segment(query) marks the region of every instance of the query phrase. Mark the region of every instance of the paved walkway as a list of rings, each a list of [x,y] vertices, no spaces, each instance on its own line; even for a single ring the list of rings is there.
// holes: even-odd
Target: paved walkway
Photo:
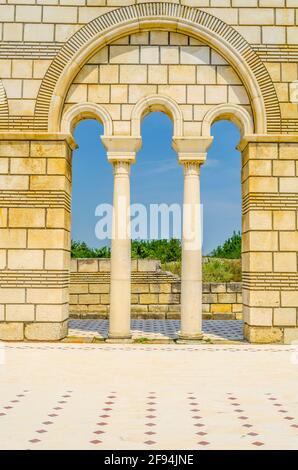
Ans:
[[[212,345],[128,345],[45,343],[1,343],[0,356],[0,449],[233,449],[298,449],[298,354],[294,346]]]
[[[180,328],[180,320],[132,320],[131,324],[132,336],[134,340],[146,339],[153,340],[171,340],[176,339]],[[203,320],[203,328],[204,338],[213,341],[243,341],[243,322],[236,320]],[[108,320],[70,320],[69,325],[69,337],[92,337],[100,339],[106,338],[108,333]]]

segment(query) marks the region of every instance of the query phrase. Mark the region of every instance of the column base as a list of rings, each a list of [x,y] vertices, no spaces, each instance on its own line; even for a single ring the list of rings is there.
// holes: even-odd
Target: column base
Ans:
[[[178,334],[178,338],[176,342],[178,344],[190,344],[201,343],[205,342],[204,339],[203,333],[200,332],[195,334],[190,334],[190,335],[179,332]]]
[[[132,337],[131,335],[123,336],[109,335],[107,339],[104,341],[107,343],[113,344],[122,343],[132,343],[133,341]]]

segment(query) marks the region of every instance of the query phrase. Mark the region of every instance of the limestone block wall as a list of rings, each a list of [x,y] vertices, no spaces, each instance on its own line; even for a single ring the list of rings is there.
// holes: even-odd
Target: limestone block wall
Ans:
[[[14,140],[0,141],[0,289],[0,339],[20,340],[25,339],[58,339],[67,330],[68,306],[70,223],[70,159],[71,151],[68,143],[64,140],[43,141],[40,134],[40,140],[28,140],[28,136],[17,135]]]
[[[135,104],[144,97],[156,94],[165,94],[177,102],[183,114],[183,131],[185,136],[191,136],[201,132],[201,126],[204,115],[216,104],[229,103],[240,105],[251,112],[249,100],[246,90],[237,74],[227,61],[214,50],[205,44],[186,35],[164,31],[146,31],[124,37],[103,48],[86,63],[75,78],[65,99],[64,113],[75,104],[89,102],[100,104],[109,112],[113,121],[113,130],[115,135],[130,135],[134,124],[131,116]]]
[[[266,137],[258,137],[249,141],[243,142],[243,166],[242,173],[243,205],[243,237],[242,242],[243,290],[243,309],[245,326],[245,333],[250,340],[257,341],[262,337],[264,342],[277,341],[283,341],[289,343],[297,337],[298,318],[297,314],[298,298],[297,259],[298,241],[297,199],[298,195],[298,143],[282,141],[278,143],[266,140]]]
[[[3,128],[7,117],[13,129],[27,130],[34,127],[34,117],[36,109],[36,102],[42,81],[51,63],[66,42],[85,25],[101,15],[111,13],[120,7],[127,7],[144,3],[138,0],[63,0],[3,0],[1,4],[0,19],[0,77],[3,83],[3,89],[8,101],[8,108],[2,124]],[[298,114],[297,106],[291,99],[291,83],[297,79],[298,35],[297,2],[292,0],[167,0],[163,4],[183,5],[196,8],[221,20],[225,24],[229,25],[245,39],[265,65],[269,73],[279,100],[283,133],[297,132]],[[153,0],[153,4],[161,3]],[[172,57],[176,56],[173,49]]]
[[[132,281],[131,310],[133,318],[164,318],[173,319],[180,318],[180,303],[181,285],[180,278],[168,272],[162,271],[158,260],[145,260],[132,260]],[[90,259],[71,259],[70,289],[70,317],[109,318],[110,265],[110,259]],[[207,319],[242,319],[242,302],[241,283],[203,283],[203,317]]]

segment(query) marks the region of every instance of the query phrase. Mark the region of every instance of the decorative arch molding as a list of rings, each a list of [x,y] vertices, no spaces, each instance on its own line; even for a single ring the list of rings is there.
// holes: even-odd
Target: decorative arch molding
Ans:
[[[182,112],[177,103],[171,98],[167,96],[155,94],[143,98],[138,101],[134,107],[132,111],[131,118],[131,136],[141,136],[141,124],[142,120],[145,116],[151,112],[157,111],[161,111],[168,115],[173,121],[174,133],[175,136],[179,137],[183,135],[183,117]]]
[[[62,118],[61,125],[61,132],[67,134],[72,134],[75,127],[78,122],[85,119],[95,119],[104,125],[104,135],[109,136],[113,134],[113,124],[112,119],[110,115],[106,109],[99,105],[93,103],[87,102],[73,105],[65,112]]]
[[[3,130],[8,130],[9,126],[9,111],[7,98],[5,89],[1,80],[0,81],[0,129]]]
[[[162,29],[184,33],[202,40],[223,55],[238,72],[249,93],[254,114],[256,133],[279,133],[281,126],[281,117],[279,105],[275,89],[268,72],[263,63],[245,39],[234,29],[218,18],[198,9],[177,4],[159,2],[161,3],[141,3],[116,9],[100,16],[84,26],[65,43],[51,64],[42,82],[37,99],[35,111],[35,128],[40,130],[59,131],[63,103],[68,89],[75,76],[87,60],[102,46],[122,36],[148,29]]]
[[[221,119],[227,119],[233,122],[240,127],[242,135],[250,135],[254,133],[254,124],[253,120],[251,116],[247,110],[241,106],[234,104],[226,103],[228,104],[224,104],[218,105],[208,111],[205,115],[203,119],[202,126],[202,136],[210,137],[211,133],[211,127],[213,123]]]

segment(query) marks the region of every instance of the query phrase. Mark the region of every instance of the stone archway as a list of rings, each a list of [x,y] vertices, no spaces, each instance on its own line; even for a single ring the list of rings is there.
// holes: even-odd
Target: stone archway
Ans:
[[[103,45],[129,33],[150,29],[165,29],[169,31],[181,32],[202,39],[225,57],[239,72],[248,90],[255,109],[256,132],[280,132],[280,110],[275,90],[270,77],[264,65],[250,46],[238,32],[219,19],[200,10],[180,5],[160,2],[152,4],[139,4],[118,9],[95,19],[78,31],[65,45],[55,58],[44,78],[37,98],[35,110],[35,129],[57,131],[61,117],[63,101],[69,85],[81,67],[91,55]]]
[[[1,280],[0,339],[61,339],[67,332],[69,274],[69,215],[71,180],[70,172],[72,151],[76,144],[71,134],[72,127],[78,120],[92,116],[105,124],[103,140],[114,168],[116,193],[126,197],[126,206],[129,207],[129,168],[141,143],[138,123],[151,106],[159,106],[171,116],[176,126],[173,144],[185,174],[185,200],[193,208],[199,199],[199,170],[211,141],[209,129],[214,120],[224,116],[241,124],[243,132],[240,148],[242,152],[243,224],[243,295],[245,334],[248,340],[255,342],[288,342],[298,337],[297,318],[297,255],[298,247],[296,212],[298,207],[297,158],[297,135],[281,134],[281,120],[280,103],[267,68],[251,46],[236,30],[218,18],[198,9],[164,2],[140,4],[116,9],[100,16],[84,26],[66,42],[54,58],[42,80],[32,114],[34,100],[30,101],[25,132],[7,132],[1,136],[1,155],[7,168],[1,187],[4,213],[1,235],[2,263]],[[175,46],[179,57],[184,54],[184,62],[155,62],[156,67],[166,66],[165,78],[148,78],[147,69],[155,64],[147,57],[142,64],[140,44],[136,43],[139,56],[132,62],[133,66],[145,65],[141,88],[130,89],[133,68],[128,69],[121,79],[108,77],[104,95],[101,78],[89,78],[85,68],[91,64],[95,65],[95,77],[102,65],[101,59],[94,59],[96,53],[120,44],[125,38],[149,33],[145,47],[153,46],[152,37],[156,36],[157,57],[163,47],[166,57],[173,44],[170,39],[180,35],[188,38]],[[129,236],[113,247],[112,288],[118,295],[114,294],[111,339],[129,338],[130,241]],[[184,252],[181,340],[199,339],[200,335],[200,319],[193,313],[200,309],[200,248],[191,256]],[[212,78],[204,79],[197,72],[198,62],[189,64],[189,51],[182,51],[184,45],[188,48],[205,48],[203,65],[214,67]],[[8,111],[5,95],[0,89],[4,123],[8,131]],[[123,63],[116,57],[115,67],[118,71],[130,61]],[[115,103],[111,98],[112,86],[117,97]],[[107,56],[106,65],[111,65],[111,59]],[[115,200],[115,211],[121,213]],[[238,95],[233,86],[240,86]],[[214,56],[218,62],[212,63]]]

